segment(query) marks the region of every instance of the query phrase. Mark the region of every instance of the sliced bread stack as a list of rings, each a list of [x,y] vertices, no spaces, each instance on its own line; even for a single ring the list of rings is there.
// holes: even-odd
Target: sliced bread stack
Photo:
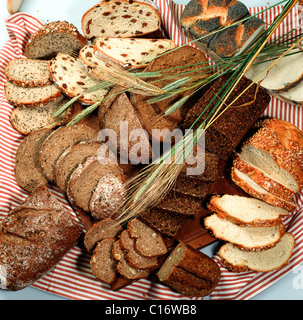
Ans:
[[[226,194],[222,196],[215,196],[211,198],[208,204],[208,208],[215,213],[205,218],[204,223],[205,227],[210,230],[212,234],[219,239],[226,242],[219,251],[220,256],[221,256],[226,267],[234,271],[245,271],[249,270],[260,271],[271,271],[285,265],[291,256],[294,245],[294,237],[290,234],[285,232],[285,228],[281,218],[289,213],[283,209],[273,206],[258,199]]]
[[[57,110],[61,108],[68,100],[64,98],[60,90],[55,85],[51,83],[50,78],[47,61],[26,59],[16,59],[10,61],[5,70],[5,74],[8,79],[5,85],[5,92],[7,100],[15,107],[10,116],[10,121],[14,128],[22,134],[27,135],[37,130],[45,128],[51,129],[66,123],[71,119],[73,112],[73,107],[71,107],[59,116],[55,118],[53,116]]]
[[[93,252],[91,260],[91,269],[93,274],[101,281],[108,284],[112,284],[119,273],[124,278],[130,280],[145,278],[150,274],[150,272],[158,266],[158,258],[167,253],[167,248],[161,234],[151,228],[136,218],[128,223],[127,229],[123,230],[118,223],[112,220],[102,220],[92,227],[85,236],[85,244],[88,250]]]
[[[232,174],[233,181],[245,191],[252,196],[261,199],[266,202],[285,209],[291,212],[296,209],[293,196],[302,189],[303,183],[302,148],[303,136],[302,132],[297,127],[286,121],[275,119],[269,119],[264,121],[261,128],[249,139],[244,144],[240,153],[237,154],[233,163]]]

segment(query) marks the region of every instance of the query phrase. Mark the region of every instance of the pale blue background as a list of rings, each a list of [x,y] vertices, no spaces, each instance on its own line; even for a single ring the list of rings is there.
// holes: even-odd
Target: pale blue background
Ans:
[[[21,6],[20,10],[29,13],[46,22],[57,20],[66,20],[71,22],[74,24],[81,30],[80,24],[82,15],[84,12],[98,2],[97,0],[53,0],[49,1],[35,0],[24,0]],[[301,279],[301,284],[300,289],[295,289],[293,284],[298,274],[292,272],[266,290],[255,297],[254,300],[303,300],[303,279]],[[35,289],[30,287],[18,292],[8,292],[0,289],[0,300],[66,300],[64,298],[46,293],[43,291]],[[2,47],[8,38],[4,23],[4,19],[9,16],[9,15],[6,9],[6,0],[0,0],[0,47]],[[277,3],[279,1],[253,0],[240,0],[248,6],[259,6]],[[215,245],[211,245],[202,251],[211,257],[215,249]],[[189,0],[175,0],[176,3],[181,4],[186,4]]]

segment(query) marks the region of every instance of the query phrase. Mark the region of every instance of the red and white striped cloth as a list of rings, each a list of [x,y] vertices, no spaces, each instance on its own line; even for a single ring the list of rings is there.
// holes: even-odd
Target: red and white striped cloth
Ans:
[[[16,150],[24,137],[14,130],[9,121],[9,117],[13,107],[6,100],[3,87],[6,81],[4,69],[11,59],[23,57],[23,50],[31,34],[37,30],[43,23],[39,20],[25,13],[17,13],[6,20],[7,31],[10,39],[0,51],[0,219],[4,218],[10,211],[29,195],[17,185],[14,176],[14,161]],[[67,254],[54,270],[35,283],[33,287],[68,298],[78,300],[117,299],[166,299],[177,300],[190,298],[174,292],[162,285],[145,280],[140,280],[116,292],[112,292],[108,286],[95,279],[90,270],[90,255],[79,247],[75,247]],[[217,288],[210,297],[214,299],[249,299],[273,284],[303,261],[303,197],[298,196],[297,200],[300,210],[293,215],[285,219],[285,224],[294,235],[297,244],[289,265],[280,270],[267,274],[250,272],[239,274],[230,273],[220,265],[222,274],[222,278]],[[178,45],[188,42],[186,37],[180,26],[179,18],[184,6],[175,4],[170,0],[154,0],[160,10],[162,16],[163,26],[169,35]],[[273,97],[270,106],[266,111],[266,115],[287,120],[302,129],[302,117],[303,109],[298,107],[283,103]],[[298,25],[298,13],[294,10],[278,32],[282,33]],[[261,18],[269,24],[281,8],[280,7],[263,14]],[[54,194],[69,211],[69,206],[61,192],[55,187],[51,187]],[[263,8],[252,8],[250,12],[255,13]],[[219,264],[219,258],[215,257]]]

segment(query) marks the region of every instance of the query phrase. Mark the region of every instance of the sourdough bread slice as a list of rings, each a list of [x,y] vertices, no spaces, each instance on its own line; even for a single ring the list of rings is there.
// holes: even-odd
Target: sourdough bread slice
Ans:
[[[233,195],[224,194],[223,196],[216,195],[211,198],[207,205],[208,209],[229,220],[236,224],[246,226],[256,226],[256,227],[280,225],[282,222],[280,216],[288,215],[288,211],[268,204],[260,200],[252,198]]]
[[[98,132],[91,128],[85,125],[81,124],[77,124],[69,127],[61,127],[55,130],[44,142],[41,148],[40,153],[40,162],[42,169],[49,181],[54,181],[55,177],[55,168],[57,161],[61,155],[66,149],[75,144],[81,141],[88,140],[97,140]]]
[[[60,96],[59,98],[42,106],[38,106],[34,108],[22,107],[16,107],[12,112],[10,116],[10,121],[13,127],[19,132],[24,135],[27,135],[33,132],[44,128],[53,129],[59,126],[64,125],[71,120],[73,116],[75,111],[73,106],[70,107],[58,117],[54,118],[54,114],[64,105],[68,102],[68,99],[65,99],[64,96]]]
[[[67,189],[67,184],[72,172],[76,169],[78,165],[82,163],[89,157],[93,156],[97,156],[99,148],[101,147],[101,143],[97,141],[91,140],[93,141],[87,140],[79,142],[75,145],[73,145],[65,150],[61,155],[57,161],[55,167],[55,181],[58,187],[65,193]]]
[[[42,171],[39,160],[40,150],[41,147],[46,138],[53,132],[49,129],[42,129],[34,132],[28,136],[22,141],[17,150],[15,158],[15,162],[14,173],[17,184],[27,191],[32,192],[38,185],[45,184],[45,186],[48,182]]]
[[[282,222],[280,225],[269,227],[258,227],[240,226],[224,218],[220,218],[218,214],[213,214],[204,219],[204,224],[207,229],[217,238],[221,240],[229,242],[242,249],[246,251],[258,251],[270,248],[276,245],[281,238],[284,233],[285,228]]]
[[[134,67],[143,68],[147,66],[150,61],[154,59],[159,55],[171,49],[176,48],[176,44],[172,40],[164,39],[126,38],[100,37],[95,42],[94,50],[105,56],[107,58],[109,58],[125,67],[130,68]]]
[[[161,24],[161,20],[160,15],[156,8],[150,4],[139,1],[130,1],[122,0],[120,1],[110,0],[108,1],[103,1],[90,9],[83,15],[81,24],[84,35],[89,39],[97,37],[123,37],[125,38],[143,36],[158,30]]]
[[[43,86],[50,83],[48,65],[47,61],[27,59],[19,58],[21,59],[14,59],[9,62],[4,71],[5,74],[9,81],[13,83],[18,86],[27,87],[34,87]]]
[[[96,222],[86,233],[84,239],[84,244],[87,250],[90,252],[94,249],[97,243],[107,238],[118,239],[118,236],[122,231],[123,230],[121,226],[117,221],[110,219],[107,219]]]
[[[92,273],[94,274],[96,278],[107,284],[111,284],[116,278],[116,262],[113,257],[112,250],[113,246],[115,242],[115,239],[105,239],[100,241],[94,250],[93,254],[90,261],[91,269]]]
[[[53,84],[48,84],[41,87],[25,87],[17,86],[8,80],[5,85],[5,94],[7,99],[13,106],[18,107],[33,107],[44,106],[50,102],[55,100],[59,98],[62,94],[60,90]]]
[[[272,94],[282,101],[287,103],[296,105],[301,106],[303,106],[303,81],[300,82],[300,83],[293,88],[290,89],[286,92],[281,93],[277,94]]]
[[[80,59],[74,58],[67,54],[59,53],[54,59],[49,62],[49,69],[51,78],[64,93],[71,98],[83,94],[79,99],[82,103],[90,105],[102,100],[108,91],[108,89],[101,89],[93,92],[87,93],[83,93],[85,90],[95,86],[101,82],[92,77],[87,68]]]
[[[41,59],[48,60],[56,56],[59,52],[73,55],[78,53],[83,46],[87,44],[87,39],[80,34],[76,27],[72,24],[65,21],[55,21],[44,25],[35,32],[30,38],[25,48],[25,56],[30,59]]]
[[[275,196],[259,186],[259,185],[250,178],[247,174],[243,173],[234,167],[232,169],[231,176],[232,180],[241,188],[247,193],[253,197],[257,198],[266,202],[274,206],[279,207],[288,211],[288,212],[292,212],[296,210],[296,206],[293,202],[289,202],[285,200]]]
[[[294,236],[289,233],[285,233],[282,237],[280,241],[272,248],[263,251],[257,252],[246,252],[229,243],[222,246],[219,250],[219,254],[221,258],[223,263],[230,271],[237,272],[246,272],[251,270],[258,272],[269,272],[280,268],[287,264],[292,254],[295,244]]]

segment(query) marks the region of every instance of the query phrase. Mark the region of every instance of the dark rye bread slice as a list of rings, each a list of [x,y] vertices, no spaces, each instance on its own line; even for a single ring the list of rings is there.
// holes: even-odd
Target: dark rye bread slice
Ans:
[[[150,269],[156,267],[158,263],[157,257],[146,257],[141,255],[136,251],[135,246],[135,239],[130,237],[128,230],[124,230],[120,235],[119,238],[121,247],[124,253],[124,255],[125,259],[130,266],[137,269]]]
[[[44,128],[53,129],[67,123],[78,113],[79,109],[74,105],[69,107],[67,110],[57,117],[54,117],[54,114],[64,105],[68,102],[68,99],[65,99],[64,96],[60,96],[59,98],[42,106],[38,106],[34,108],[22,107],[16,107],[12,112],[10,116],[10,122],[15,129],[23,135],[27,135],[33,132]]]
[[[83,168],[78,175],[72,175],[69,181],[74,181],[70,191],[72,198],[76,205],[85,211],[89,212],[90,208],[90,201],[93,194],[99,181],[104,177],[110,175],[119,175],[122,177],[124,174],[122,169],[116,164],[109,163],[105,164],[100,163],[98,158],[91,157],[86,160],[87,161],[83,164]],[[106,202],[103,202],[107,209],[110,210],[110,208],[118,206],[119,209],[120,202],[116,204],[117,198],[113,198],[109,197]],[[105,180],[103,184],[110,184],[112,183]],[[115,189],[111,189],[114,193]]]
[[[117,267],[117,272],[124,278],[130,280],[136,280],[148,277],[150,273],[151,272],[147,269],[139,269],[131,267],[126,260],[125,257],[121,244],[120,240],[118,240],[114,243],[113,248],[113,256],[114,258],[117,262],[116,269]]]
[[[126,38],[142,36],[149,34],[158,30],[161,24],[161,18],[157,9],[151,4],[146,2],[122,0],[118,1],[112,0],[107,1],[103,1],[91,8],[83,15],[81,23],[83,34],[89,39],[103,36],[112,37],[122,37]]]
[[[43,184],[47,184],[48,182],[41,168],[39,160],[40,150],[41,147],[46,138],[53,132],[49,129],[43,129],[34,132],[28,136],[22,141],[17,150],[15,158],[15,164],[14,171],[15,177],[17,184],[27,191],[31,192],[39,185]]]
[[[122,231],[123,230],[121,226],[117,221],[110,219],[105,219],[100,221],[99,221],[92,226],[86,233],[84,239],[84,244],[86,249],[90,252],[94,249],[97,243],[103,240],[108,238],[117,239],[119,235]]]
[[[14,59],[9,62],[4,71],[5,74],[9,81],[13,83],[18,86],[27,87],[37,87],[52,83],[50,81],[48,66],[48,62],[47,61],[27,59],[20,58],[18,59]]]
[[[5,94],[7,99],[13,106],[18,107],[33,107],[44,106],[50,102],[55,100],[59,98],[62,94],[59,88],[58,88],[53,84],[49,84],[39,87],[25,87],[17,86],[8,80],[5,85]]]
[[[209,152],[217,154],[221,159],[226,160],[238,145],[247,132],[262,114],[269,104],[271,97],[264,89],[260,88],[257,91],[257,86],[255,83],[229,107],[225,111],[212,125],[212,129],[207,131],[205,135],[205,147]],[[186,118],[183,124],[183,128],[190,128],[194,121],[199,117],[201,113],[223,86],[229,78],[231,74],[227,74],[220,77],[200,99],[195,105],[187,114]],[[226,105],[231,103],[253,82],[243,77],[226,101]],[[204,119],[205,120],[217,100],[216,98],[195,126],[196,129]]]
[[[203,181],[197,180],[190,178],[187,177],[189,176],[179,176],[176,180],[175,184],[173,185],[172,190],[182,194],[185,195],[201,199],[204,199],[207,195],[210,188],[213,183],[214,182]]]
[[[152,257],[157,257],[163,255],[167,252],[167,248],[163,239],[160,233],[153,229],[143,222],[136,218],[134,218],[127,224],[127,229],[131,238],[135,238],[135,242],[134,247],[137,252],[143,256],[151,258]]]
[[[216,287],[221,277],[220,269],[216,262],[201,252],[184,243],[180,242],[166,259],[165,261],[157,273],[159,280],[178,292],[190,296],[202,297],[210,294]]]
[[[40,162],[42,169],[49,181],[55,181],[55,169],[56,163],[59,158],[64,151],[71,146],[81,141],[88,140],[97,140],[98,132],[91,128],[85,125],[81,124],[75,124],[77,125],[66,127],[61,127],[57,129],[46,139],[41,148],[40,153]]]
[[[97,156],[99,150],[101,146],[100,142],[93,140],[85,140],[73,145],[65,150],[61,155],[57,161],[55,167],[55,181],[57,185],[62,191],[66,193],[68,181],[72,173],[77,167],[77,166],[85,161],[89,157],[93,156]]]
[[[95,277],[107,284],[111,284],[116,278],[116,262],[113,257],[112,250],[113,246],[115,242],[115,239],[105,239],[100,241],[96,247],[90,260],[91,270]]]
[[[76,27],[72,24],[66,21],[55,21],[44,25],[35,32],[30,38],[25,48],[25,56],[30,59],[41,59],[48,60],[56,56],[56,54],[60,52],[70,54],[72,55],[79,52],[81,48],[87,44],[87,39],[80,34]]]

